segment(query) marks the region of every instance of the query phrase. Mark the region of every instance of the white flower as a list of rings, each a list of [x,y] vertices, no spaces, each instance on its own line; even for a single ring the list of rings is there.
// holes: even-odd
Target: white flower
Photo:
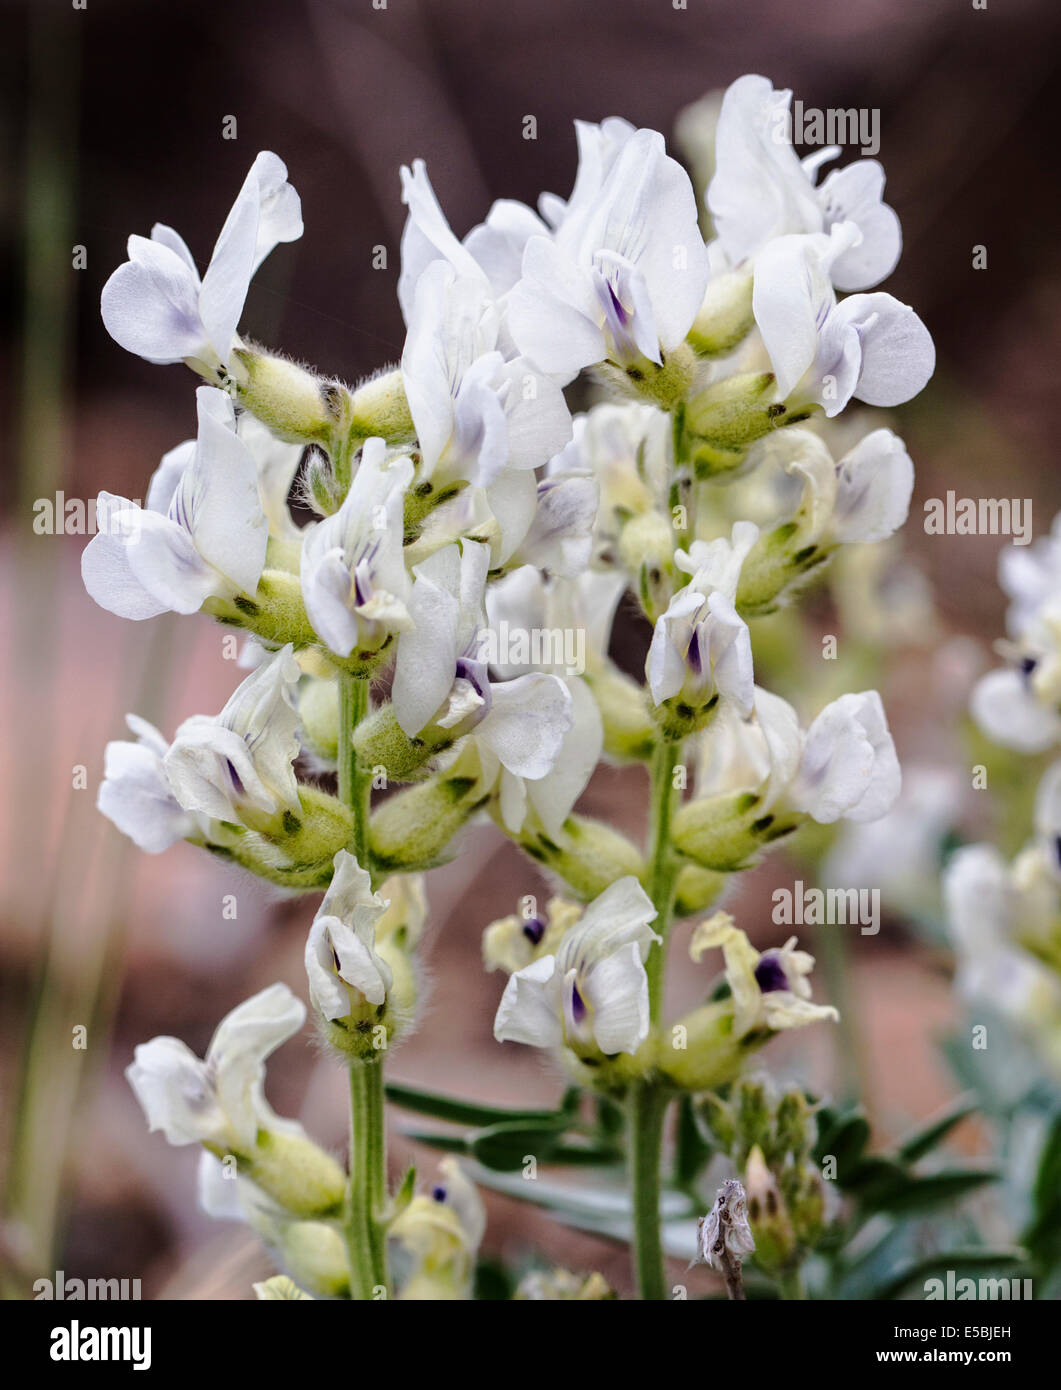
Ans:
[[[552,215],[561,218],[552,237],[530,236],[524,248],[521,280],[508,295],[508,325],[520,350],[547,372],[569,382],[582,368],[607,360],[628,366],[645,359],[657,363],[684,339],[701,306],[708,277],[708,257],[698,229],[695,196],[685,170],[667,155],[661,134],[606,122],[596,138],[579,127],[580,169],[571,200],[561,215],[555,203]]]
[[[583,909],[580,905],[555,896],[547,902],[545,915],[509,915],[490,924],[483,932],[482,949],[484,967],[488,972],[501,969],[510,975],[527,966],[542,956],[555,953],[566,932],[580,919]]]
[[[388,906],[380,894],[372,892],[371,876],[359,866],[356,858],[343,849],[335,855],[333,878],[309,932],[304,957],[312,1003],[327,1020],[347,1018],[362,1000],[378,1006],[384,1003],[394,978],[388,965],[375,953],[376,929]]]
[[[182,807],[174,795],[163,762],[169,746],[158,729],[138,716],[129,713],[126,722],[137,742],[113,741],[106,745],[104,777],[97,796],[97,808],[146,853],[159,853],[202,829],[200,819]]]
[[[530,236],[548,230],[532,210],[514,200],[495,201],[484,223],[472,229],[462,244],[451,229],[433,191],[422,158],[401,169],[402,199],[410,210],[401,242],[401,272],[398,284],[398,298],[407,324],[411,322],[417,284],[426,267],[436,260],[444,260],[460,275],[479,282],[490,296],[503,296],[519,278],[523,247]]]
[[[498,1041],[514,1041],[551,1049],[566,1045],[579,1052],[635,1053],[649,1033],[648,981],[643,963],[653,942],[661,940],[648,926],[657,913],[636,879],[629,875],[613,884],[587,906],[579,923],[568,930],[555,954],[542,957],[510,976],[495,1019],[494,1032]]]
[[[1006,547],[1000,553],[998,565],[999,583],[1011,600],[1007,615],[1007,629],[1011,637],[1018,640],[1036,623],[1044,609],[1061,598],[1061,512],[1053,520],[1050,533],[1028,546],[1014,544]]]
[[[796,949],[796,938],[792,937],[781,947],[760,953],[751,944],[746,934],[735,926],[729,913],[720,912],[697,926],[690,944],[690,954],[695,962],[707,949],[720,947],[724,954],[726,979],[730,987],[734,1008],[733,1034],[738,1039],[759,1028],[779,1031],[819,1021],[839,1019],[838,1011],[831,1006],[815,1005],[812,1001],[809,977],[814,965],[814,957]]]
[[[298,719],[293,696],[301,674],[290,644],[271,657],[242,682],[216,719],[197,715],[182,723],[164,760],[166,773],[179,802],[185,809],[228,822],[249,823],[276,816],[286,810],[298,813],[301,807],[293,763],[299,752]]]
[[[595,478],[587,472],[550,471],[537,485],[537,505],[532,522],[523,538],[508,559],[509,566],[530,565],[548,573],[566,578],[574,577],[586,569],[590,561],[593,547],[593,531],[598,509],[599,489]]]
[[[734,607],[741,567],[758,535],[758,528],[751,522],[736,522],[730,540],[721,538],[711,542],[695,541],[688,552],[676,551],[675,564],[693,577],[672,599],[667,610],[656,622],[646,667],[650,690],[657,705],[680,694],[696,707],[718,697],[732,700],[744,714],[751,711],[754,688],[751,645],[747,626]]]
[[[466,540],[461,547],[447,546],[414,569],[415,580],[408,604],[414,627],[400,635],[392,693],[393,708],[400,727],[412,738],[431,722],[459,737],[473,731],[477,742],[519,778],[541,778],[552,767],[571,722],[571,698],[562,682],[553,676],[535,672],[504,683],[492,682],[480,654],[488,547]]]
[[[458,275],[446,260],[431,261],[417,281],[402,362],[403,383],[421,449],[420,484],[433,480],[438,487],[461,479],[486,487],[505,470],[528,470],[544,465],[571,437],[570,417],[560,388],[525,357],[511,354],[502,338],[500,313],[479,279]]]
[[[252,997],[228,1014],[218,1026],[202,1061],[180,1040],[162,1036],[138,1046],[126,1075],[146,1115],[150,1131],[162,1130],[170,1144],[205,1143],[221,1151],[247,1152],[253,1149],[259,1129],[301,1131],[299,1125],[277,1118],[264,1097],[265,1060],[277,1047],[300,1031],[305,1017],[305,1007],[284,984],[275,984]]]
[[[940,865],[944,843],[962,799],[962,784],[954,769],[929,766],[917,766],[904,770],[902,792],[891,812],[877,821],[846,825],[827,855],[820,873],[820,884],[845,888],[879,888],[887,904],[914,918],[925,918],[938,910]]]
[[[871,405],[894,406],[914,397],[930,379],[936,360],[931,336],[915,312],[886,293],[854,294],[837,303],[829,275],[832,264],[857,241],[858,231],[852,222],[836,224],[830,234],[788,235],[773,240],[758,256],[754,274],[753,312],[776,377],[778,393],[794,407],[816,403],[832,418],[854,397]]]
[[[970,1001],[986,1003],[1024,1027],[1055,1018],[1061,1001],[1056,976],[1037,960],[1014,944],[1013,933],[1022,911],[1021,890],[996,847],[984,844],[962,847],[947,864],[943,881],[947,926],[959,960],[954,984],[959,994]]]
[[[995,742],[1021,752],[1034,753],[1043,751],[1061,740],[1061,713],[1040,701],[1032,682],[1037,663],[1034,658],[1028,658],[1027,663],[1017,667],[1004,667],[988,673],[977,682],[970,696],[970,711],[979,728]]]
[[[385,441],[371,438],[364,445],[360,464],[340,510],[308,530],[302,546],[301,575],[304,601],[310,622],[329,649],[345,659],[356,649],[373,652],[393,633],[411,626],[406,604],[410,586],[403,559],[403,522],[405,493],[414,470],[408,457],[387,461]]]
[[[627,519],[667,506],[672,464],[673,425],[670,416],[650,405],[631,402],[620,404],[604,403],[575,418],[573,440],[549,463],[549,475],[589,469],[599,486],[599,504],[594,528],[600,561],[614,560],[612,550]]]
[[[86,590],[100,606],[122,617],[141,620],[166,612],[195,613],[208,597],[255,594],[265,561],[269,530],[259,497],[258,470],[246,444],[237,436],[232,402],[222,391],[204,386],[197,391],[198,437],[193,449],[188,443],[167,455],[153,480],[147,509],[104,492],[98,501],[102,527],[83,552],[81,566]]]
[[[749,263],[774,239],[788,234],[828,232],[834,224],[850,221],[858,228],[860,239],[832,262],[831,279],[843,291],[866,289],[880,282],[894,269],[901,251],[901,229],[895,212],[883,202],[884,172],[878,161],[862,158],[829,175],[819,187],[814,184],[819,165],[840,154],[835,146],[799,161],[790,139],[790,90],[774,90],[768,78],[746,74],[726,90],[718,122],[715,151],[716,169],[706,198],[722,248],[733,266]]]
[[[502,765],[497,755],[482,747],[479,752],[485,785],[499,785],[498,798],[502,821],[511,832],[518,832],[532,809],[549,835],[557,835],[589,780],[603,750],[603,727],[597,704],[585,682],[565,666],[561,652],[548,653],[557,659],[540,662],[537,667],[563,683],[570,701],[570,723],[550,769],[538,779],[523,778]],[[548,582],[537,569],[526,565],[488,588],[486,602],[491,634],[553,633],[560,637],[579,635],[568,593],[570,586],[562,581]],[[490,666],[508,681],[535,679],[529,652],[526,661],[512,661],[512,653],[500,652]],[[583,647],[586,634],[582,626]]]
[[[202,280],[187,245],[173,229],[156,223],[150,240],[132,235],[127,243],[130,260],[119,267],[104,285],[101,301],[102,318],[111,336],[125,349],[158,364],[190,360],[215,369],[229,362],[251,278],[262,261],[278,243],[296,240],[303,232],[299,197],[287,180],[287,169],[276,155],[264,151],[257,156],[224,225]]]
[[[275,437],[266,426],[248,412],[243,412],[238,419],[237,432],[250,451],[258,471],[259,494],[271,538],[301,544],[302,531],[292,518],[288,503],[288,498],[304,452],[303,445],[287,443]]]
[[[807,430],[792,429],[785,432],[785,444],[794,451],[785,468],[788,473],[803,478],[803,495],[797,515],[800,523],[798,545],[815,544],[828,545],[877,542],[888,538],[906,522],[914,483],[914,468],[902,441],[888,429],[874,430],[836,463],[819,437]]]
[[[440,1178],[429,1194],[417,1194],[391,1225],[389,1234],[412,1258],[413,1266],[400,1288],[399,1299],[409,1301],[450,1301],[471,1298],[478,1248],[485,1232],[486,1212],[478,1191],[465,1175],[456,1159],[446,1158],[439,1164]]]
[[[698,798],[737,792],[755,792],[758,797],[756,812],[759,816],[771,810],[788,788],[797,772],[802,754],[804,737],[795,710],[783,698],[755,686],[753,715],[743,717],[731,703],[724,704],[717,719],[699,738],[696,792]]]
[[[901,788],[901,772],[882,703],[876,690],[842,696],[825,707],[807,730],[800,766],[788,794],[793,806],[826,825],[842,817],[855,821],[876,820],[893,807]]]

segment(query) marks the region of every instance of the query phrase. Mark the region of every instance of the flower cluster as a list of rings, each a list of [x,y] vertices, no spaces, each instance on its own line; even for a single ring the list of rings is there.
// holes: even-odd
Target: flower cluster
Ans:
[[[1031,838],[1010,863],[996,847],[985,842],[961,848],[948,863],[944,881],[948,926],[958,959],[956,986],[965,999],[990,1006],[1023,1032],[1037,1039],[1055,1070],[1061,1066],[1061,760],[1055,760],[1044,770],[1036,790]],[[1009,546],[1001,552],[999,580],[1009,599],[1006,640],[996,645],[1007,664],[982,676],[973,689],[969,708],[978,727],[988,738],[1021,755],[1057,753],[1061,738],[1061,519],[1057,517],[1049,534],[1030,547]]]
[[[502,199],[462,241],[452,231],[421,160],[400,172],[406,218],[397,291],[407,330],[400,362],[353,389],[258,346],[240,330],[250,278],[271,250],[302,235],[299,199],[275,154],[256,158],[201,277],[186,243],[166,225],[137,238],[102,292],[103,319],[117,343],[153,363],[185,363],[199,378],[196,436],[164,455],[141,506],[104,494],[105,524],[83,554],[84,585],[100,606],[129,619],[199,611],[246,635],[248,675],[218,716],[185,719],[172,739],[130,715],[135,741],[109,744],[99,808],[149,853],[187,839],[288,890],[326,891],[304,950],[309,997],[322,1037],[350,1068],[358,1100],[345,1215],[337,1227],[339,1168],[263,1104],[263,1057],[301,1023],[301,1009],[279,985],[229,1015],[202,1064],[166,1038],[141,1048],[129,1076],[150,1120],[173,1142],[202,1142],[213,1164],[234,1156],[240,1209],[307,1288],[365,1298],[387,1281],[386,1241],[405,1250],[403,1297],[467,1296],[483,1219],[459,1170],[432,1194],[388,1193],[382,1159],[381,1057],[415,1022],[424,903],[418,876],[452,854],[456,835],[473,816],[487,817],[569,893],[540,917],[507,918],[487,932],[486,962],[509,971],[494,1035],[561,1053],[579,1083],[615,1093],[709,1089],[737,1077],[747,1055],[781,1029],[836,1016],[810,1000],[810,958],[791,942],[760,954],[725,915],[699,925],[695,947],[723,949],[729,991],[668,1032],[660,1013],[664,954],[672,918],[705,912],[727,879],[808,821],[872,820],[899,796],[900,769],[877,692],[844,694],[803,727],[793,705],[756,685],[754,623],[794,600],[845,546],[887,540],[906,520],[914,470],[903,443],[885,427],[838,448],[829,423],[852,399],[888,407],[916,395],[933,372],[932,340],[913,310],[873,287],[895,266],[902,237],[877,164],[863,159],[817,182],[818,159],[801,162],[775,128],[792,95],[753,75],[734,82],[720,105],[706,242],[693,183],[657,133],[616,118],[576,125],[580,164],[568,199],[544,194],[537,210]],[[653,822],[646,848],[574,808],[601,758],[651,767]],[[612,660],[611,630],[622,605],[651,626],[641,683]],[[732,513],[735,481],[768,474],[775,507],[754,520]],[[572,420],[565,389],[579,377],[593,403]],[[314,515],[300,528],[288,503],[294,494]]]

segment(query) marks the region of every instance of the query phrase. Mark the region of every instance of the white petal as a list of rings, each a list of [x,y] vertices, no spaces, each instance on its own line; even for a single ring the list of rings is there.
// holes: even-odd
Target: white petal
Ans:
[[[562,1026],[555,1006],[555,957],[545,956],[509,977],[494,1023],[494,1035],[498,1042],[512,1041],[545,1048],[559,1047],[563,1040]]]
[[[105,284],[101,296],[101,314],[108,333],[125,349],[156,363],[178,362],[187,357],[200,357],[206,343],[207,333],[199,315],[199,278],[180,256],[168,246],[139,237],[131,237],[129,245],[131,259],[116,269]]]
[[[225,1145],[229,1131],[228,1119],[219,1103],[205,1066],[184,1043],[175,1038],[162,1036],[135,1047],[133,1063],[126,1069],[125,1074],[144,1112],[151,1131],[161,1130],[170,1144],[179,1145],[206,1141]]]
[[[970,712],[981,730],[990,738],[1006,747],[1029,753],[1044,751],[1061,737],[1061,719],[1056,712],[1040,703],[1019,671],[1011,668],[1001,668],[984,675],[973,688],[970,701]]]
[[[793,804],[821,823],[829,824],[842,817],[857,821],[876,820],[893,807],[901,789],[901,772],[880,698],[876,691],[845,695],[828,705],[813,722],[807,732],[803,758],[792,792]]]
[[[554,764],[565,736],[572,726],[571,697],[563,682],[554,676],[535,673],[508,682],[491,685],[491,709],[475,730],[476,736],[492,749],[506,768],[520,776],[531,778],[543,777]]]
[[[592,1012],[593,1035],[602,1052],[608,1055],[636,1052],[649,1033],[649,1007],[648,980],[637,943],[632,942],[608,955],[594,964],[581,986],[587,1004]]]
[[[902,441],[888,429],[879,429],[867,436],[841,460],[837,467],[837,495],[832,530],[835,539],[842,542],[876,542],[887,538],[902,526],[907,518],[914,482],[913,465]]]

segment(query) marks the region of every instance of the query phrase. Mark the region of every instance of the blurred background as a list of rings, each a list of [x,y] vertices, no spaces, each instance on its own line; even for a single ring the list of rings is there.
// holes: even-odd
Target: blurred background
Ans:
[[[219,710],[241,675],[207,620],[124,623],[96,608],[79,584],[84,536],[33,533],[36,499],[93,499],[101,488],[139,498],[161,454],[194,432],[194,382],[180,367],[156,368],[118,349],[99,323],[98,295],[131,234],[168,221],[204,261],[255,152],[276,150],[303,200],[305,238],[274,253],[255,279],[242,323],[253,337],[350,381],[400,356],[403,333],[395,292],[401,227],[398,166],[421,155],[458,235],[482,219],[493,198],[568,192],[577,160],[571,121],[620,114],[668,134],[682,108],[747,71],[761,72],[814,107],[878,107],[889,200],[903,219],[905,256],[886,288],[917,308],[935,336],[940,364],[930,389],[893,419],[918,468],[896,623],[885,587],[883,693],[904,764],[913,811],[943,835],[992,832],[966,794],[971,759],[961,726],[967,690],[1002,629],[1004,602],[994,574],[1001,537],[924,536],[923,500],[956,494],[1032,498],[1038,535],[1059,507],[1054,410],[1061,333],[1055,64],[1061,11],[1047,0],[1008,0],[976,11],[968,0],[688,0],[553,0],[485,5],[479,0],[239,0],[147,6],[137,0],[0,0],[2,362],[4,670],[0,764],[5,861],[0,917],[4,1225],[0,1257],[8,1296],[25,1298],[38,1275],[141,1278],[145,1297],[244,1297],[269,1264],[244,1229],[212,1223],[194,1206],[194,1155],[149,1136],[122,1073],[138,1040],[173,1033],[201,1053],[222,1014],[276,978],[304,993],[301,959],[312,903],[279,900],[183,845],[155,859],[136,852],[93,808],[106,745],[134,709],[169,733],[187,714]],[[897,892],[879,938],[848,938],[849,970],[841,982],[835,940],[807,940],[846,999],[847,1030],[811,1029],[772,1049],[770,1068],[838,1094],[859,1084],[877,1131],[888,1136],[930,1113],[958,1090],[936,1047],[954,1018],[947,954],[938,947],[932,831],[924,831],[928,882]],[[526,1050],[494,1044],[491,1027],[501,982],[480,968],[480,929],[544,885],[488,826],[471,831],[457,860],[431,877],[431,1004],[419,1032],[393,1059],[393,1078],[493,1101],[552,1102],[563,1083]],[[626,1254],[607,1242],[547,1225],[529,1206],[491,1196],[486,1251],[518,1262],[528,1248],[627,1288]],[[271,1101],[337,1148],[345,1132],[344,1079],[310,1048],[291,1043],[270,1064]],[[637,834],[646,790],[641,770],[602,770],[583,803]],[[774,941],[769,892],[800,869],[778,855],[750,875],[735,912],[760,946]],[[835,580],[797,630],[777,635],[778,669],[844,620]],[[618,636],[620,659],[636,669],[647,635],[626,619]],[[391,1138],[394,1169],[417,1151],[400,1135]],[[238,891],[238,919],[222,920],[222,896]],[[698,984],[675,981],[675,1005],[692,1001]],[[970,1123],[957,1137],[973,1153],[984,1136]],[[987,270],[973,270],[973,247],[987,247]],[[372,269],[374,247],[388,248],[387,269]],[[225,118],[235,116],[237,139],[222,139]]]

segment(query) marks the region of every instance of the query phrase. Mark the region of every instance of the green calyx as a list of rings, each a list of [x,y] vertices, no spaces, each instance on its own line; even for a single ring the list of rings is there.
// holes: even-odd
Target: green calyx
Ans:
[[[802,814],[764,810],[761,797],[749,791],[695,799],[680,807],[673,820],[673,844],[679,852],[703,868],[719,873],[731,873],[750,866],[760,852],[775,841],[793,832],[805,818]]]
[[[739,272],[733,272],[713,278],[708,284],[702,306],[687,336],[687,341],[698,356],[708,358],[725,356],[734,351],[753,329],[755,323],[752,306],[753,276]]]
[[[559,875],[581,900],[590,901],[619,878],[630,875],[640,878],[646,873],[644,859],[637,847],[624,836],[604,823],[571,814],[555,836],[548,834],[535,817],[529,815],[520,831],[513,837],[527,853],[544,868]]]
[[[304,1135],[282,1131],[260,1130],[254,1147],[247,1155],[237,1155],[238,1169],[293,1216],[304,1218],[336,1216],[341,1211],[345,1187],[345,1176],[341,1167],[332,1156]]]

